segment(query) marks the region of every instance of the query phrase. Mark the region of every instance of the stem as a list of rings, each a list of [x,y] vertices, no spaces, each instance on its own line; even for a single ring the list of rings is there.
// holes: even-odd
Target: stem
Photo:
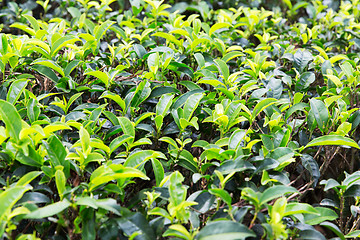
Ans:
[[[229,211],[228,212],[230,217],[232,221],[236,222],[236,220],[233,215],[231,211],[233,209],[229,209]]]
[[[216,211],[218,211],[220,207],[221,200],[222,199],[218,198],[216,209]]]
[[[258,212],[255,212],[255,213],[252,220],[251,221],[249,228],[251,229],[254,225],[257,218],[257,216]]]
[[[354,172],[354,168],[356,163],[355,160],[355,156],[356,150],[357,149],[353,148],[351,150],[351,154],[350,169],[350,173],[353,173]]]
[[[340,212],[339,223],[341,231],[344,232],[343,219],[344,202],[344,196],[342,195],[340,199]]]

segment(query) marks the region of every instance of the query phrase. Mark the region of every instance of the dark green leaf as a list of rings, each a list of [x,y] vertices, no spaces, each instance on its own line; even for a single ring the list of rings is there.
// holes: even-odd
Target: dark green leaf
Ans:
[[[306,72],[301,74],[299,80],[296,82],[295,89],[296,92],[300,92],[302,90],[307,89],[310,85],[312,83],[315,81],[315,74],[312,72]]]
[[[49,217],[59,213],[63,211],[69,207],[71,203],[66,199],[63,200],[49,205],[44,206],[46,207],[39,208],[26,215],[25,218],[32,219],[39,219]]]
[[[218,221],[209,223],[203,228],[200,231],[196,236],[195,239],[202,240],[220,240],[218,239],[224,240],[245,239],[249,237],[255,237],[256,235],[244,225],[236,222],[230,221]]]
[[[320,100],[315,99],[311,99],[310,102],[311,109],[313,112],[318,126],[321,131],[324,132],[328,122],[329,117],[329,113],[327,108],[325,104]]]
[[[304,69],[313,58],[311,53],[307,50],[302,50],[298,49],[294,55],[294,65],[296,69],[300,72],[302,72]]]

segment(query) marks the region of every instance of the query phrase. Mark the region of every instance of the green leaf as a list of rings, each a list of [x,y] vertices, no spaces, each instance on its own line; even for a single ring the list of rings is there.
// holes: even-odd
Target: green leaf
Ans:
[[[229,144],[228,145],[229,149],[233,149],[235,150],[240,146],[241,142],[244,138],[246,135],[246,131],[242,129],[236,129],[231,135],[229,140]]]
[[[188,98],[194,94],[198,93],[202,93],[205,91],[202,89],[194,89],[196,90],[192,90],[181,95],[175,102],[172,106],[172,109],[177,109],[183,105],[187,100]]]
[[[194,56],[200,68],[200,69],[204,67],[205,65],[205,60],[202,54],[200,53],[195,53]]]
[[[154,73],[155,75],[158,69],[159,69],[160,63],[160,56],[158,52],[154,52],[156,53],[150,53],[150,54],[147,59],[147,63],[150,71]]]
[[[260,205],[262,205],[274,199],[286,195],[284,194],[294,193],[298,191],[294,188],[289,186],[282,185],[278,185],[266,189],[261,195],[260,200],[259,198]]]
[[[171,219],[171,217],[168,212],[164,209],[159,207],[156,207],[152,209],[147,213],[150,215],[155,215],[164,217],[169,219],[170,221]]]
[[[14,138],[17,142],[19,140],[19,136],[20,132],[22,129],[22,121],[20,116],[15,107],[11,104],[10,103],[0,99],[0,119],[4,122],[6,127],[6,131],[9,133],[10,137]]]
[[[303,102],[298,102],[300,103],[297,103],[292,106],[286,111],[285,117],[286,121],[294,112],[298,111],[302,111],[306,108],[309,107],[308,104],[307,104]]]
[[[320,177],[320,172],[319,167],[317,162],[312,156],[307,154],[303,154],[301,157],[301,159],[303,167],[309,171],[311,177],[314,181],[314,186],[316,186],[318,181]]]
[[[315,208],[318,213],[319,214],[313,215],[315,214],[304,214],[304,219],[306,224],[312,225],[316,225],[322,223],[320,222],[328,221],[332,221],[338,218],[338,216],[335,211],[329,208],[321,207],[315,207]]]
[[[296,69],[300,72],[302,72],[304,69],[313,58],[312,54],[307,50],[304,50],[298,49],[294,55],[294,65]]]
[[[104,91],[102,95],[98,98],[102,99],[100,98],[106,98],[110,99],[114,101],[120,106],[123,111],[126,109],[125,101],[118,95],[108,91]]]
[[[106,32],[115,22],[108,20],[106,21],[99,26],[96,27],[94,31],[94,35],[98,42],[99,41],[100,41],[102,37]]]
[[[171,237],[169,236],[178,237],[187,240],[191,240],[192,238],[191,234],[188,231],[185,227],[179,224],[172,224],[174,225],[170,225],[168,229],[167,229],[163,235],[165,237]]]
[[[52,216],[57,214],[63,211],[69,207],[71,203],[66,199],[63,200],[49,205],[44,206],[46,207],[39,208],[33,211],[25,216],[26,219],[40,219]]]
[[[86,153],[90,150],[88,150],[90,147],[90,136],[87,130],[82,126],[81,127],[79,131],[80,140],[83,153]]]
[[[203,94],[201,93],[195,93],[189,97],[185,103],[184,108],[184,118],[188,121],[190,121],[191,118],[193,113],[196,109],[199,104],[201,99],[203,98]]]
[[[78,205],[90,207],[96,209],[98,209],[98,205],[97,204],[96,199],[95,199],[91,197],[77,197],[76,200],[76,204]]]
[[[216,23],[210,28],[209,35],[210,36],[216,31],[223,28],[227,28],[232,27],[232,25],[228,23],[222,22],[223,23],[219,22],[217,23]]]
[[[29,119],[30,123],[32,123],[38,120],[39,116],[41,112],[41,110],[39,106],[38,105],[38,101],[36,99],[32,98],[31,97],[28,101],[27,106],[27,115]]]
[[[125,143],[132,142],[133,142],[134,137],[126,134],[123,135],[116,138],[111,142],[109,146],[110,148],[110,154],[112,153],[118,148]]]
[[[342,83],[340,79],[336,76],[332,75],[325,75],[332,83],[336,85],[337,88],[342,87]]]
[[[17,28],[24,31],[25,32],[31,35],[31,36],[35,36],[36,34],[36,32],[31,28],[24,24],[20,23],[16,23],[12,24],[8,27]]]
[[[296,92],[300,92],[300,91],[309,87],[311,83],[313,83],[315,80],[315,74],[312,72],[306,72],[301,74],[299,80],[296,82],[295,89]]]
[[[163,95],[162,95],[159,101],[156,106],[156,115],[166,116],[172,104],[172,100],[174,97],[174,95],[172,94],[165,94]]]
[[[63,199],[63,195],[66,189],[66,178],[64,173],[63,170],[58,169],[55,173],[55,181],[58,192],[61,200]]]
[[[232,51],[227,53],[223,56],[222,60],[225,62],[227,62],[237,57],[244,56],[244,53],[240,51]]]
[[[142,151],[141,151],[134,153],[127,158],[124,164],[124,166],[131,167],[137,167],[143,164],[147,161],[154,158],[161,158],[166,159],[166,157],[160,152],[155,151],[151,150],[144,150]]]
[[[271,98],[280,99],[283,91],[283,87],[282,82],[280,79],[275,78],[271,78],[268,83],[266,87],[268,91],[267,93],[267,97]],[[254,87],[256,86],[255,84]]]
[[[136,177],[138,177],[147,180],[149,179],[143,172],[137,169],[130,167],[125,167],[120,164],[112,164],[109,166],[103,165],[98,168],[91,174],[89,187],[89,191],[93,191],[94,190],[99,186],[114,180],[123,179],[130,179]]]
[[[204,78],[200,79],[198,82],[197,80],[197,84],[208,84],[214,87],[218,87],[220,85],[224,87],[226,87],[226,85],[220,81],[215,79],[207,79]]]
[[[121,214],[118,209],[118,204],[116,200],[111,198],[103,198],[105,199],[100,199],[96,200],[96,203],[98,207],[114,213],[119,216],[121,216]]]
[[[0,48],[2,55],[5,55],[8,51],[8,40],[5,34],[1,34],[1,48]]]
[[[57,136],[54,135],[49,138],[48,138],[47,142],[43,142],[49,157],[51,163],[53,168],[57,166],[63,166],[64,168],[64,172],[68,178],[69,176],[69,165],[67,164],[66,163],[65,159],[67,154],[64,146]]]
[[[292,5],[291,0],[283,0],[286,5],[287,5],[290,10],[292,9]]]
[[[342,70],[349,79],[353,77],[354,77],[354,71],[352,65],[348,62],[344,62],[344,63],[340,65],[340,66]]]
[[[198,162],[194,161],[194,159],[190,153],[188,154],[190,154],[192,158],[191,159],[187,157],[184,156],[185,150],[183,150],[180,155],[178,163],[178,165],[185,168],[189,170],[193,173],[198,173],[199,171],[198,166]],[[186,155],[188,155],[187,153]]]
[[[299,238],[297,239],[306,240],[326,240],[326,238],[318,231],[314,228],[307,228],[305,229],[301,229],[301,231],[299,233]]]
[[[119,117],[118,119],[122,129],[123,133],[127,135],[132,136],[134,139],[135,137],[135,129],[133,124],[128,118],[124,117]]]
[[[76,59],[74,60],[67,64],[67,65],[64,70],[65,76],[70,76],[71,73],[82,61]]]
[[[30,38],[32,39],[29,39],[25,42],[29,45],[33,45],[33,49],[38,52],[44,56],[48,59],[50,59],[51,58],[49,54],[50,52],[50,48],[47,42],[43,41],[40,40],[35,38]]]
[[[28,80],[24,79],[19,79],[21,80],[15,80],[11,85],[8,91],[7,97],[6,100],[12,104],[15,104],[20,97],[23,92],[27,86]]]
[[[70,13],[73,18],[79,18],[81,17],[81,13],[80,10],[74,7],[68,7],[67,9],[69,13]]]
[[[109,80],[110,78],[108,74],[104,72],[98,71],[89,71],[91,72],[87,72],[83,75],[90,75],[95,77],[99,79],[103,84],[104,82],[104,84],[107,88],[109,84]]]
[[[170,204],[171,202],[173,206],[178,206],[186,200],[186,196],[187,190],[185,186],[181,183],[184,181],[184,178],[180,172],[176,171],[170,175],[170,180],[169,178],[170,183],[168,187],[170,196]]]
[[[37,177],[41,174],[43,173],[40,171],[33,171],[31,172],[30,172],[21,177],[17,183],[16,182],[16,186],[19,186],[24,187]]]
[[[360,196],[360,184],[349,184],[348,186],[347,184],[343,182],[343,185],[347,185],[347,187],[345,192],[343,194],[344,197],[355,197]]]
[[[96,240],[96,229],[95,218],[96,220],[94,209],[90,208],[86,208],[81,211],[82,225],[82,239]]]
[[[217,170],[221,172],[223,174],[228,174],[235,171],[236,172],[243,172],[246,170],[251,170],[253,171],[257,169],[252,165],[252,164],[247,161],[245,161],[240,157],[235,159],[226,160],[222,163],[220,167],[217,168]]]
[[[276,103],[277,103],[278,100],[274,98],[266,98],[257,103],[252,113],[251,120],[254,121],[258,114],[268,107]]]
[[[157,32],[151,35],[153,36],[160,37],[166,39],[166,41],[169,41],[174,43],[177,47],[181,47],[182,45],[180,41],[173,35],[168,33],[162,32]]]
[[[74,94],[74,95],[70,97],[69,101],[67,103],[65,111],[67,113],[70,107],[74,102],[74,101],[80,97],[83,93],[78,93]]]
[[[332,188],[336,188],[341,186],[336,180],[329,178],[331,179],[326,180],[322,180],[320,183],[321,185],[325,185],[324,190],[325,191],[327,191]]]
[[[49,203],[50,201],[50,200],[45,194],[37,192],[27,192],[29,193],[25,193],[23,196],[16,204],[17,205],[25,203],[35,204],[42,203]]]
[[[178,149],[178,145],[175,140],[169,137],[163,137],[158,140],[161,141],[162,141],[167,143],[171,145],[175,148]]]
[[[222,189],[209,189],[209,192],[214,195],[221,198],[224,202],[228,205],[229,209],[232,209],[232,199],[230,195],[226,190]]]
[[[269,207],[270,219],[271,217],[270,223],[277,223],[281,222],[283,217],[285,216],[285,212],[287,204],[287,201],[285,197],[280,197],[282,198],[277,199],[272,206],[273,207]]]
[[[136,213],[116,219],[119,227],[127,236],[131,236],[133,233],[138,232],[139,234],[137,239],[150,240],[156,239],[153,228],[150,225],[148,221],[141,213],[137,212]]]
[[[66,36],[61,37],[54,42],[51,47],[51,56],[54,57],[59,50],[69,44],[72,44],[78,41],[80,41],[80,39],[74,36],[70,35],[66,35]],[[61,74],[64,76],[65,76],[65,74]]]
[[[16,186],[7,189],[1,193],[0,194],[0,222],[1,222],[6,214],[8,214],[8,213],[18,200],[22,197],[25,192],[33,188],[29,186]]]
[[[360,237],[360,230],[357,230],[353,231],[349,233],[346,235],[345,234],[345,238],[350,238],[355,239]]]
[[[145,80],[141,82],[136,89],[134,94],[131,100],[131,106],[133,107],[137,107],[144,101],[148,98],[151,93],[150,83],[147,81]]]
[[[32,64],[45,66],[46,67],[51,68],[51,69],[56,71],[57,72],[62,75],[63,78],[65,75],[65,74],[62,68],[55,62],[51,60],[45,59],[39,59],[35,60]]]
[[[338,226],[333,223],[329,222],[325,221],[327,222],[324,222],[320,223],[320,226],[324,226],[326,227],[335,233],[341,240],[345,240],[345,238],[342,232],[341,231]]]
[[[58,77],[51,68],[47,67],[43,65],[34,65],[30,68],[34,69],[41,74],[50,79],[54,82],[57,83],[59,82],[59,78]]]
[[[157,130],[160,131],[163,124],[163,119],[165,118],[161,115],[157,115],[154,119],[155,125]]]
[[[160,186],[159,185],[163,179],[164,177],[164,169],[160,161],[156,159],[151,159],[151,161],[155,177],[156,182],[156,186]]]
[[[314,146],[327,146],[325,145],[346,146],[353,147],[359,149],[360,149],[360,146],[353,140],[347,137],[342,136],[338,135],[326,135],[314,139],[304,147],[306,148]]]
[[[346,60],[350,59],[345,55],[343,54],[338,54],[334,56],[333,56],[328,60],[333,64],[341,60],[347,59]]]
[[[148,52],[146,50],[142,45],[138,44],[134,44],[134,46],[133,47],[135,52],[140,59],[143,59],[144,55]]]
[[[245,239],[251,237],[256,237],[256,235],[244,225],[237,222],[229,221],[214,221],[216,222],[211,222],[209,223],[203,228],[200,231],[196,236],[195,239],[200,240],[220,240],[218,239],[224,240]]]
[[[37,167],[41,167],[43,163],[44,159],[39,153],[39,152],[35,150],[33,146],[29,145],[25,145],[21,150],[17,152],[16,160],[25,165],[27,165]]]
[[[216,63],[219,70],[219,72],[221,72],[224,78],[224,79],[226,83],[229,77],[229,68],[226,63],[226,62],[222,61],[224,60],[219,59],[215,59],[214,62]]]
[[[293,203],[288,203],[286,206],[285,216],[287,216],[297,214],[307,213],[309,214],[320,215],[318,211],[315,208],[308,204],[304,203],[303,203],[291,202]]]
[[[305,7],[310,3],[308,3],[304,1],[299,1],[301,2],[297,2],[291,10],[294,12],[295,11],[303,7]]]
[[[313,112],[317,123],[320,130],[323,132],[325,131],[325,128],[329,119],[329,113],[327,108],[325,104],[320,100],[315,99],[311,99],[310,102],[311,109]]]

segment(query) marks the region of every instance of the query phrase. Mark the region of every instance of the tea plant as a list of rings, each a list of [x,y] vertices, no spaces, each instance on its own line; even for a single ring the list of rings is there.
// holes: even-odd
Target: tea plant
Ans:
[[[0,16],[6,19],[1,26],[0,40],[0,239],[216,239],[348,239],[360,237],[359,190],[360,109],[359,94],[359,4],[358,0],[334,2],[317,0],[307,1],[253,1],[223,2],[207,1],[191,2],[139,0],[126,1],[48,1],[2,2]]]

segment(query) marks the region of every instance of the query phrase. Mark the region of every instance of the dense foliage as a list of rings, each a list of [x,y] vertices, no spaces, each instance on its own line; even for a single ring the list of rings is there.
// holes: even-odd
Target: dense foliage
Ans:
[[[0,14],[3,22],[0,37],[0,235],[4,239],[205,239],[340,239],[360,237],[360,162],[359,155],[360,125],[359,95],[360,1],[254,1],[194,2],[135,0],[128,2],[109,0],[93,1],[85,0],[47,1],[3,2]]]

